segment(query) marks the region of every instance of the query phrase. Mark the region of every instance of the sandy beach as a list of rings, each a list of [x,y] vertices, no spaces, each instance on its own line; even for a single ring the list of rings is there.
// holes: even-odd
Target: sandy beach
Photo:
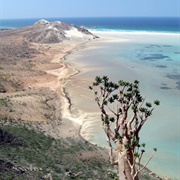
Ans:
[[[6,118],[26,122],[32,122],[36,128],[42,131],[46,134],[53,136],[54,138],[63,137],[74,137],[79,138],[78,132],[79,134],[80,123],[68,119],[69,117],[69,101],[63,88],[67,78],[77,73],[77,70],[65,63],[64,60],[68,54],[84,46],[85,41],[76,42],[78,41],[65,41],[60,43],[52,44],[31,43],[27,42],[25,38],[15,33],[14,36],[11,32],[7,31],[4,36],[4,31],[1,35],[1,44],[0,49],[1,59],[0,63],[1,71],[0,75],[1,81],[1,89],[7,93],[1,93],[0,97],[5,99],[9,102],[8,105],[1,108],[0,118]],[[18,36],[18,38],[14,37]]]

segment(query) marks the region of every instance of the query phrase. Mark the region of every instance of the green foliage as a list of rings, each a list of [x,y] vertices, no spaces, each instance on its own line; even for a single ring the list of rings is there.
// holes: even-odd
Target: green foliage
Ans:
[[[117,109],[117,113],[120,114],[122,113],[122,109],[121,107],[125,106],[127,110],[128,110],[130,106],[132,110],[134,113],[142,113],[140,118],[147,118],[152,115],[152,112],[154,108],[152,107],[152,103],[148,102],[144,102],[145,99],[142,97],[139,88],[139,82],[140,81],[136,80],[132,83],[131,83],[121,80],[116,84],[116,83],[111,82],[107,76],[102,76],[104,77],[96,76],[94,84],[93,82],[93,86],[89,86],[89,89],[94,91],[94,93],[96,97],[95,100],[99,103],[99,107],[100,105],[109,107],[110,104],[120,104],[116,106],[120,108]],[[136,119],[135,123],[137,126],[140,122],[136,115]],[[109,124],[109,119],[105,118],[107,119],[105,120],[102,119],[105,124]],[[160,105],[160,101],[156,100],[154,102],[155,105]],[[101,98],[103,99],[101,103]],[[114,122],[114,119],[113,121],[110,122]],[[104,113],[104,112],[105,111],[101,112]]]
[[[142,107],[138,109],[140,110],[139,111],[143,113],[144,113],[148,110],[146,108]]]
[[[8,106],[8,102],[7,98],[0,98],[0,106],[6,106],[7,107]]]
[[[142,148],[141,153],[144,153],[146,151],[143,149]]]
[[[102,81],[102,80],[98,75],[95,79],[96,83],[99,85]]]
[[[116,177],[112,180],[118,180],[118,177]]]
[[[115,118],[114,117],[110,117],[109,121],[112,122],[116,121],[115,120]]]
[[[159,104],[160,106],[160,101],[156,100],[155,99],[154,104],[158,106]]]
[[[136,80],[135,79],[134,84],[139,84],[139,82],[140,81]]]
[[[141,155],[137,152],[135,152],[134,155],[134,157],[139,158],[140,156]]]
[[[83,175],[81,179],[86,179],[90,178],[97,179],[113,179],[108,177],[107,172],[111,167],[103,158],[99,157],[81,161],[81,153],[91,151],[89,152],[96,153],[97,147],[83,141],[76,141],[72,138],[64,139],[57,140],[53,138],[37,132],[33,130],[30,130],[20,125],[10,126],[1,126],[0,124],[0,129],[3,130],[3,134],[8,133],[4,140],[6,139],[8,141],[0,142],[0,163],[4,160],[10,162],[13,166],[18,167],[24,167],[29,168],[30,166],[35,167],[41,168],[43,170],[33,171],[27,171],[23,173],[16,172],[11,168],[2,168],[2,165],[0,164],[0,179],[12,179],[16,180],[27,179],[43,179],[43,176],[51,172],[54,180],[64,179],[65,174],[69,171],[71,172],[71,175],[66,177],[65,179],[72,179],[73,177],[79,179],[75,176],[79,171],[83,172]],[[96,174],[92,173],[92,172],[96,171]]]
[[[133,111],[137,111],[137,107],[138,106],[134,105],[131,107]]]
[[[135,146],[139,147],[139,140],[133,139],[132,143],[134,147]]]
[[[98,76],[93,84],[89,89],[93,91],[98,105],[101,112],[101,117],[106,135],[111,138],[111,140],[120,145],[119,152],[127,152],[128,156],[132,156],[128,159],[133,159],[131,163],[134,165],[137,161],[140,165],[142,157],[145,152],[145,148],[146,144],[144,143],[140,144],[140,140],[139,133],[142,127],[147,120],[149,116],[151,116],[155,107],[161,103],[157,100],[154,101],[154,107],[151,102],[145,102],[145,98],[143,98],[140,92],[139,87],[139,82],[140,81],[136,80],[132,83],[121,80],[117,83],[110,82],[107,76],[100,77]],[[158,151],[155,147],[153,151]],[[115,126],[113,124],[114,122]]]
[[[122,138],[124,137],[119,135],[117,138],[120,140],[124,139]]]
[[[92,90],[93,89],[92,86],[89,86],[89,89]]]
[[[153,149],[156,153],[157,149],[157,148],[153,148]]]
[[[107,100],[111,103],[113,103],[114,102],[114,98],[112,97],[111,97]]]
[[[103,105],[107,105],[108,103],[108,101],[104,100],[103,103]]]
[[[152,106],[152,104],[147,102],[146,101],[146,106],[149,108],[153,107]]]
[[[144,143],[142,143],[141,146],[144,147],[147,145]]]

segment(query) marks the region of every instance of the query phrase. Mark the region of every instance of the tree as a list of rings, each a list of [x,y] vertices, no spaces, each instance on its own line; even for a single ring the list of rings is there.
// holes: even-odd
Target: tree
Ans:
[[[106,135],[109,148],[109,152],[110,162],[114,165],[118,165],[119,175],[119,179],[124,180],[138,180],[138,176],[141,171],[145,168],[154,155],[153,154],[158,150],[154,147],[152,155],[146,163],[143,167],[141,164],[142,157],[145,152],[145,143],[140,144],[140,132],[144,124],[152,114],[154,108],[160,104],[159,100],[155,100],[153,106],[150,102],[145,102],[145,98],[142,97],[139,88],[139,81],[136,80],[132,83],[126,82],[121,80],[117,83],[110,82],[108,76],[99,77],[97,76],[92,86],[89,86],[89,89],[93,91],[95,96],[95,100],[101,112],[102,125]]]

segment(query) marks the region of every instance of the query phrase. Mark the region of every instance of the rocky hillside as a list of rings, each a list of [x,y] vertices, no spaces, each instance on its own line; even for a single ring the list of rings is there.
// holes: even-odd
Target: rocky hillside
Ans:
[[[74,25],[58,21],[53,22],[49,22],[46,20],[42,20],[44,19],[40,20],[31,26],[26,27],[17,29],[0,31],[0,39],[2,35],[3,36],[12,36],[17,35],[21,36],[23,35],[25,39],[26,39],[30,42],[32,42],[44,44],[48,44],[59,43],[65,40],[72,40],[80,42],[81,41],[94,39],[98,38],[98,37],[90,32],[84,27],[83,26],[79,27],[78,27]]]
[[[94,39],[98,37],[96,36],[91,33],[86,29],[83,27],[77,27],[73,25],[65,23],[59,21],[53,22],[49,22],[45,20],[41,20],[37,22],[32,26],[31,27],[31,33],[28,34],[28,39],[30,42],[43,43],[58,43],[63,41],[64,40],[77,40]]]
[[[90,144],[82,139],[78,141],[72,138],[64,139],[65,138],[56,139],[45,135],[32,129],[29,125],[25,124],[20,124],[16,122],[11,122],[6,120],[6,123],[0,123],[0,179],[3,180],[11,179],[16,180],[51,180],[50,176],[55,180],[69,180],[73,179],[80,180],[113,180],[117,179],[117,170],[109,163],[105,149]],[[146,168],[140,175],[140,180],[170,180],[161,178],[153,173]],[[4,125],[8,123],[10,125]]]

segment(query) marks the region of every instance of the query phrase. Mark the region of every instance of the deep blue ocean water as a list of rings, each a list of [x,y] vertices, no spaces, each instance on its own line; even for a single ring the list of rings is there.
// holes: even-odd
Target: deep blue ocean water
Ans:
[[[102,17],[96,18],[91,17],[87,18],[49,18],[29,19],[0,19],[0,29],[13,28],[19,28],[31,25],[35,23],[37,21],[41,19],[45,19],[49,21],[60,21],[65,22],[79,26],[83,25],[84,26],[91,29],[102,30],[100,31],[105,30],[105,31],[109,30],[128,31],[141,31],[160,32],[164,32],[179,33],[180,31],[180,18],[178,17],[162,17],[164,18],[156,17],[158,18],[152,17]]]

